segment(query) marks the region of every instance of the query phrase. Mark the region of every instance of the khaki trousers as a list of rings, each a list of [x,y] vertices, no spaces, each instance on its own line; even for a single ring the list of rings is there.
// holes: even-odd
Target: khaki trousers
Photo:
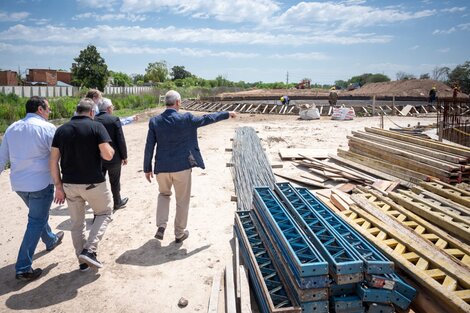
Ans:
[[[174,225],[175,237],[179,238],[183,235],[187,225],[191,188],[191,175],[192,169],[170,173],[158,173],[156,176],[159,188],[156,217],[156,223],[157,227],[165,227],[166,229],[169,215],[170,198],[172,194],[172,186],[174,187],[176,202],[176,211]]]
[[[111,193],[108,189],[105,182],[96,184],[63,184],[72,225],[71,232],[73,244],[77,257],[85,249],[96,252],[98,244],[102,238],[110,221],[113,208]],[[85,200],[93,210],[95,218],[91,228],[87,239],[86,240]]]

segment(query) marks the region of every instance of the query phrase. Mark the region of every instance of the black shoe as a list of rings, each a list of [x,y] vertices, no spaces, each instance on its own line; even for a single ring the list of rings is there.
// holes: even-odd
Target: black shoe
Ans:
[[[36,279],[42,274],[43,270],[39,268],[35,268],[37,269],[32,269],[28,272],[22,273],[18,273],[16,274],[16,278],[17,280],[26,281],[31,281]]]
[[[86,263],[82,263],[79,265],[79,269],[81,272],[85,272],[89,270],[90,268],[88,264]]]
[[[64,232],[62,231],[60,231],[56,234],[57,238],[57,239],[55,243],[50,247],[46,249],[46,251],[50,251],[54,250],[57,246],[61,244],[62,241],[64,236]]]
[[[157,231],[157,232],[154,237],[157,239],[162,240],[163,240],[164,236],[165,228],[163,227],[159,227]]]
[[[181,243],[182,242],[189,237],[189,231],[185,230],[183,235],[179,238],[175,238],[175,242],[177,243]]]
[[[80,261],[85,263],[89,265],[89,266],[93,266],[98,268],[102,268],[103,266],[101,262],[97,260],[95,251],[94,253],[85,249],[83,249],[83,250],[79,256],[80,257],[78,257]]]
[[[114,206],[114,210],[118,210],[125,207],[129,199],[130,198],[126,197],[122,199],[121,200],[119,204],[115,204]]]

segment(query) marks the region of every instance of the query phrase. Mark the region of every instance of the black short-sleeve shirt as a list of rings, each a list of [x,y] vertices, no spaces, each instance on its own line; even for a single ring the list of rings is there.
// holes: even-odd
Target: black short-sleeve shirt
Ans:
[[[53,138],[52,147],[59,148],[61,156],[60,163],[63,183],[84,184],[100,183],[105,181],[101,167],[101,159],[99,145],[106,142],[111,142],[111,138],[102,124],[94,121],[86,116],[74,116],[71,120],[58,128]]]

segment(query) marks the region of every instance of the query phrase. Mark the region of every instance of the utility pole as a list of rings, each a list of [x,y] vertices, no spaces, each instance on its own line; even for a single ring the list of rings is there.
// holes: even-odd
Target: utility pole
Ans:
[[[290,84],[289,83],[289,74],[287,71],[286,78],[286,85]]]

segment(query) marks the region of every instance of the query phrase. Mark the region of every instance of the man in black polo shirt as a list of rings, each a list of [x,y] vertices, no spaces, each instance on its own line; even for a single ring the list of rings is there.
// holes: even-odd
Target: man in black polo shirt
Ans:
[[[101,157],[105,160],[111,160],[114,154],[114,150],[110,145],[111,140],[103,125],[93,120],[95,113],[95,103],[90,98],[83,98],[77,106],[77,115],[57,129],[53,139],[50,163],[51,172],[56,189],[54,203],[63,204],[67,200],[72,226],[71,231],[74,248],[78,257],[81,271],[87,271],[91,265],[101,269],[102,265],[96,258],[97,247],[105,232],[107,226],[110,221],[113,208],[111,194],[108,189],[101,168]],[[95,218],[88,237],[86,240],[85,201],[89,204],[95,214]],[[60,170],[58,164],[60,159]]]

